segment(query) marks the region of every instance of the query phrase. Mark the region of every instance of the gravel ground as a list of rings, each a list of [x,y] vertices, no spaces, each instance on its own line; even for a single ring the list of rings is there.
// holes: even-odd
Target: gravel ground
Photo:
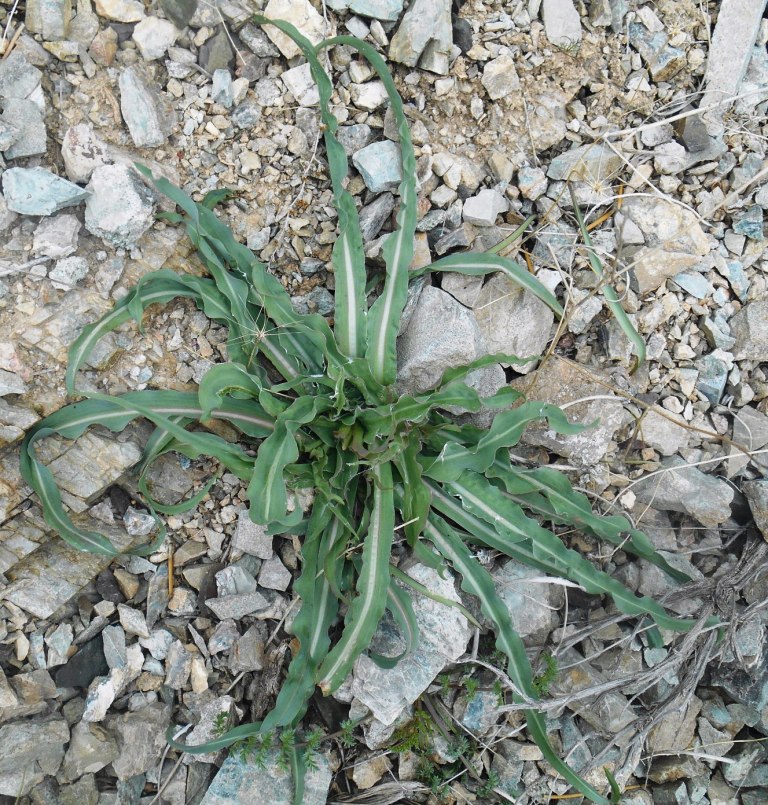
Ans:
[[[500,275],[481,281],[444,273],[413,294],[413,318],[401,338],[401,382],[426,389],[450,366],[481,354],[542,355],[538,362],[494,368],[498,381],[565,408],[573,421],[600,423],[587,433],[563,439],[540,427],[529,430],[515,456],[523,464],[559,466],[600,511],[628,515],[693,583],[677,586],[652,566],[574,532],[570,543],[632,588],[701,623],[653,649],[641,625],[581,590],[488,553],[481,555],[535,663],[556,749],[599,788],[609,767],[631,805],[761,805],[768,789],[768,544],[768,263],[763,228],[768,199],[768,25],[762,0],[514,0],[503,2],[368,0],[147,0],[1,0],[0,101],[0,736],[0,800],[21,804],[289,803],[289,778],[271,754],[264,769],[223,752],[192,756],[167,750],[166,730],[177,727],[191,744],[205,742],[223,725],[262,719],[274,700],[290,656],[298,539],[268,536],[248,519],[245,489],[226,473],[196,510],[167,518],[168,539],[154,555],[110,560],[69,550],[43,521],[38,503],[18,474],[18,446],[26,428],[63,405],[67,349],[82,328],[111,308],[142,276],[161,267],[203,273],[182,231],[154,218],[168,206],[132,168],[138,160],[199,199],[211,188],[232,188],[220,215],[290,291],[297,310],[334,316],[334,276],[328,265],[337,229],[315,92],[302,59],[283,38],[248,21],[256,10],[291,21],[314,42],[333,33],[361,36],[387,57],[405,104],[416,148],[420,220],[414,268],[463,248],[490,249],[534,216],[524,235],[505,250],[555,291],[567,310],[562,322]],[[420,646],[397,670],[384,671],[364,657],[334,698],[313,700],[304,726],[335,734],[347,718],[362,719],[349,746],[337,735],[322,744],[304,802],[548,803],[569,794],[528,737],[487,637],[458,612],[419,598]],[[226,331],[183,300],[105,338],[81,374],[83,387],[116,393],[147,388],[193,389],[211,365],[226,358]],[[349,47],[329,52],[340,137],[352,164],[348,187],[360,208],[367,257],[375,267],[397,211],[397,134],[382,84]],[[124,547],[146,540],[154,527],[130,475],[151,430],[140,422],[118,435],[95,428],[74,443],[50,437],[42,449],[70,509]],[[178,503],[217,468],[170,453],[154,464],[150,485],[160,502]],[[647,359],[634,373],[632,344],[610,313],[574,216],[574,200],[585,215],[605,276],[647,346]],[[460,600],[453,581],[416,563],[407,572],[434,592]],[[704,625],[711,613],[722,618],[722,634]],[[392,627],[375,638],[392,649]]]

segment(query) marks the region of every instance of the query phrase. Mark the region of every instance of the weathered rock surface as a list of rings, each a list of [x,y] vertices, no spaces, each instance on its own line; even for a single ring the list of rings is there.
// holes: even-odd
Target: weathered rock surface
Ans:
[[[551,431],[546,423],[530,425],[521,441],[530,444],[543,446],[575,462],[588,466],[596,464],[606,453],[613,437],[627,418],[619,398],[614,398],[604,384],[611,382],[604,375],[565,359],[553,357],[547,364],[526,377],[516,379],[510,384],[524,393],[529,400],[537,400],[561,406],[585,398],[598,398],[568,406],[566,413],[569,421],[586,425],[595,424],[578,434],[563,436]]]
[[[87,188],[90,194],[85,208],[85,226],[89,231],[114,247],[131,248],[153,223],[154,199],[152,192],[145,186],[134,170],[122,165],[104,165],[94,170]]]
[[[413,67],[419,64],[422,68],[442,75],[447,74],[452,44],[451,7],[449,0],[414,0],[410,5],[391,40],[389,54],[391,60]]]
[[[663,510],[685,513],[693,517],[706,526],[713,527],[725,521],[731,514],[731,505],[734,495],[734,489],[726,482],[704,473],[696,467],[688,467],[681,457],[672,456],[662,461],[663,473],[643,480],[632,489],[641,503]]]
[[[23,168],[13,167],[3,173],[3,192],[8,208],[15,212],[29,215],[48,216],[65,208],[78,205],[88,197],[89,192],[43,168]]]
[[[753,300],[747,304],[729,320],[732,336],[736,339],[732,349],[733,356],[738,360],[768,361],[768,298]]]
[[[121,111],[134,143],[138,147],[148,147],[162,145],[173,130],[176,122],[175,113],[169,103],[152,82],[147,79],[137,67],[128,67],[121,72],[119,82]]]
[[[370,709],[377,720],[386,726],[392,724],[408,705],[414,702],[448,663],[454,661],[464,652],[470,632],[468,621],[460,612],[414,592],[414,609],[419,629],[419,644],[392,669],[383,669],[364,654],[355,662],[351,692],[357,700]],[[413,565],[406,573],[438,595],[456,601],[460,600],[455,590],[452,576],[449,572],[443,579],[433,570],[423,565]],[[371,646],[379,654],[397,655],[403,651],[403,639],[394,622],[384,622],[379,628]]]

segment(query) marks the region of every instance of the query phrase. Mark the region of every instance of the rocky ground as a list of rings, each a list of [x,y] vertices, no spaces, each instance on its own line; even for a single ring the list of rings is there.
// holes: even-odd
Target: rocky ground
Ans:
[[[315,41],[333,31],[361,36],[387,56],[406,104],[417,152],[420,220],[415,266],[460,248],[489,249],[533,213],[536,221],[510,251],[559,295],[568,311],[563,322],[500,276],[484,282],[446,274],[414,295],[414,313],[401,341],[402,382],[426,389],[446,367],[492,352],[545,355],[540,362],[500,369],[503,380],[598,426],[584,435],[558,439],[542,427],[529,431],[519,461],[561,465],[601,511],[622,511],[643,527],[661,552],[696,581],[678,588],[653,567],[573,533],[571,542],[631,587],[690,617],[718,614],[727,627],[724,641],[703,626],[659,649],[601,601],[491,555],[483,556],[542,675],[556,748],[599,787],[609,766],[633,805],[759,805],[768,786],[768,668],[765,659],[768,589],[768,372],[768,261],[765,250],[768,25],[761,0],[524,0],[476,2],[377,0],[147,0],[1,0],[0,161],[0,793],[3,802],[84,804],[288,802],[288,776],[270,756],[265,771],[235,755],[179,755],[165,745],[171,724],[191,743],[202,743],[224,725],[258,719],[269,709],[290,654],[290,614],[299,543],[269,536],[249,521],[239,481],[225,474],[196,511],[168,518],[169,539],[156,555],[109,560],[69,549],[51,532],[18,472],[18,443],[25,429],[63,404],[67,348],[83,326],[105,312],[144,274],[161,266],[200,271],[182,231],[154,219],[167,206],[130,167],[139,160],[198,198],[214,187],[237,189],[222,216],[291,291],[297,308],[333,315],[333,274],[327,270],[336,227],[313,86],[304,63],[287,40],[248,21],[254,10],[290,20]],[[337,738],[322,743],[305,802],[544,802],[568,790],[551,776],[500,682],[489,644],[460,613],[423,598],[417,607],[422,639],[417,651],[390,672],[363,658],[335,700],[316,700],[305,721],[332,733],[345,718],[364,719],[350,747]],[[226,356],[226,332],[181,300],[103,340],[81,377],[93,389],[191,388],[212,364]],[[400,169],[384,87],[348,47],[330,51],[340,137],[354,165],[348,187],[359,201],[368,257],[374,262],[393,223]],[[94,428],[75,443],[50,438],[43,449],[71,510],[125,547],[146,539],[155,523],[140,505],[131,473],[150,431],[139,423],[118,436]],[[591,224],[595,250],[648,350],[648,360],[632,375],[631,343],[608,311],[576,225],[566,179]],[[197,486],[215,468],[166,455],[152,470],[155,497],[173,504]],[[408,572],[435,592],[459,600],[453,583],[416,564]],[[467,739],[460,748],[440,735],[442,727]]]

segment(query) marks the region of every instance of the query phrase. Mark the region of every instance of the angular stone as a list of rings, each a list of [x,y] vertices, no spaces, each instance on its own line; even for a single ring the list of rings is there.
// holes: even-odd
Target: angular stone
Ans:
[[[200,709],[199,720],[195,726],[185,738],[185,743],[190,746],[207,743],[220,735],[220,726],[223,713],[225,717],[224,722],[227,729],[231,727],[235,714],[235,703],[233,698],[227,695],[223,695],[205,703]],[[194,763],[220,763],[226,753],[224,749],[217,751],[194,755],[184,754],[184,761],[187,765]]]
[[[325,21],[308,0],[269,0],[264,10],[264,16],[270,19],[279,19],[290,23],[296,27],[300,33],[316,45],[324,38],[326,31]],[[301,54],[300,48],[285,34],[274,26],[265,26],[265,32],[287,60]]]
[[[632,22],[629,26],[629,41],[647,63],[652,79],[656,82],[666,81],[682,70],[686,63],[686,55],[684,51],[678,48],[670,46],[667,35],[662,31],[651,32],[642,23]]]
[[[556,434],[546,422],[534,423],[527,428],[522,438],[523,443],[542,446],[583,466],[595,466],[606,453],[613,437],[625,421],[623,406],[619,398],[611,399],[606,387],[610,385],[610,379],[602,373],[589,369],[566,359],[558,357],[528,376],[513,380],[511,385],[524,393],[529,400],[535,400],[560,406],[584,398],[588,400],[569,407],[566,412],[569,421],[587,425],[595,424],[579,433],[567,436]]]
[[[110,719],[108,725],[116,735],[120,754],[113,764],[114,771],[119,780],[126,780],[144,773],[157,763],[166,744],[166,731],[170,723],[170,706],[156,701],[136,711],[123,714]]]
[[[63,140],[61,149],[67,175],[72,182],[79,183],[87,183],[90,179],[94,169],[103,165],[109,161],[107,146],[95,134],[92,126],[88,124],[78,124],[67,129]]]
[[[118,758],[118,747],[115,739],[110,732],[99,725],[80,722],[73,727],[69,745],[66,752],[61,772],[65,780],[75,780],[86,774],[94,774]]]
[[[30,32],[41,34],[43,39],[48,41],[59,40],[67,38],[72,15],[72,7],[71,0],[27,0],[25,20],[26,27]]]
[[[230,42],[228,34],[223,25],[219,25],[214,34],[200,47],[198,55],[198,62],[201,68],[209,74],[213,74],[217,69],[230,69],[233,65],[235,55]]]
[[[714,527],[730,517],[734,491],[732,487],[724,481],[702,472],[697,467],[688,467],[681,457],[674,456],[662,460],[662,473],[640,481],[633,489],[639,502],[661,510],[681,512],[689,515],[708,527]]]
[[[514,60],[510,55],[504,54],[486,63],[484,67],[481,82],[491,100],[498,100],[520,89],[520,82],[516,70]]]
[[[368,81],[361,84],[351,84],[349,89],[353,103],[357,108],[369,111],[374,111],[378,109],[388,102],[388,94],[382,81]]]
[[[263,765],[254,764],[239,753],[232,753],[227,757],[199,805],[233,805],[262,802],[272,805],[291,805],[294,801],[294,784],[290,770],[280,763],[278,751],[272,751],[267,754]],[[332,775],[327,757],[321,753],[315,755],[316,765],[306,772],[303,805],[326,805]]]
[[[9,209],[21,214],[47,216],[67,207],[78,205],[89,196],[89,192],[43,168],[11,168],[5,171],[2,177],[4,196]]]
[[[757,451],[768,445],[768,416],[750,406],[743,406],[734,416],[732,438],[735,443],[741,445],[750,451]],[[727,477],[732,477],[740,472],[747,466],[750,460],[742,451],[733,446],[731,446],[727,466]],[[753,460],[757,466],[761,467],[764,475],[768,476],[768,454],[754,455]]]
[[[18,374],[0,369],[0,397],[12,394],[24,394],[27,390],[27,386],[23,379]]]
[[[269,601],[257,592],[227,595],[205,600],[206,605],[220,620],[232,618],[230,619],[238,620],[246,615],[266,609],[270,606]]]
[[[132,608],[124,604],[118,604],[118,613],[121,625],[127,634],[131,635],[135,635],[141,638],[149,638],[149,631],[147,627],[145,617],[143,612]]]
[[[356,699],[371,710],[375,718],[385,725],[391,725],[405,709],[417,699],[448,663],[454,662],[465,650],[470,634],[469,623],[460,612],[410,590],[414,604],[414,610],[419,630],[419,640],[413,651],[400,660],[394,668],[383,669],[367,656],[362,654],[356,661],[353,670],[352,693]],[[453,576],[448,571],[443,579],[434,569],[418,564],[406,570],[409,576],[428,588],[432,592],[455,601],[460,600],[455,590]],[[372,642],[372,649],[382,654],[397,655],[403,651],[403,638],[394,621],[387,620],[381,623]]]
[[[28,99],[41,86],[42,72],[31,64],[18,48],[0,62],[0,99]]]
[[[234,102],[233,83],[231,74],[228,69],[217,69],[213,74],[211,96],[214,102],[219,104],[228,109],[231,108]]]
[[[742,489],[747,498],[755,523],[766,541],[768,541],[768,480],[760,479],[761,480],[745,481],[742,485]]]
[[[144,6],[139,0],[95,0],[96,13],[101,17],[118,22],[131,23],[138,22],[145,17]]]
[[[473,307],[475,317],[488,346],[488,353],[502,353],[516,356],[522,359],[541,355],[546,348],[554,318],[552,310],[532,293],[513,281],[506,274],[496,273],[483,286]],[[527,374],[536,366],[535,361],[524,363],[506,363],[502,365],[513,366],[520,373]]]
[[[0,726],[0,745],[4,748],[0,758],[0,794],[13,797],[23,796],[38,784],[46,774],[56,774],[64,755],[64,744],[70,740],[69,729],[65,720],[59,717],[53,717],[47,720],[20,721]]]
[[[684,427],[686,421],[680,416],[659,408],[655,407],[648,410],[643,416],[639,423],[638,437],[647,445],[657,450],[661,455],[666,456],[672,455],[688,445],[690,437],[689,431]]]
[[[292,574],[282,563],[277,555],[273,555],[263,563],[258,578],[259,586],[266,589],[272,589],[282,591],[287,590],[292,580]]]
[[[90,194],[85,211],[85,225],[87,230],[115,247],[131,248],[153,223],[154,197],[152,193],[141,181],[133,170],[123,165],[105,165],[94,170],[87,188]]]
[[[487,345],[477,322],[472,313],[444,291],[433,287],[425,287],[413,312],[407,329],[398,340],[398,388],[401,394],[421,393],[435,386],[446,369],[462,366],[488,353]]]
[[[102,638],[99,636],[83,644],[74,655],[70,657],[66,664],[59,668],[55,674],[56,686],[61,687],[80,687],[87,688],[96,677],[108,673],[109,667],[104,654]]]
[[[396,190],[402,179],[402,161],[399,146],[393,142],[388,140],[373,143],[361,149],[354,154],[352,160],[354,165],[360,173],[368,189],[375,193],[379,193],[390,190]]]
[[[42,255],[57,259],[69,256],[77,250],[78,236],[82,223],[73,215],[69,214],[65,214],[43,220],[35,229],[33,240],[33,253]]]
[[[546,174],[549,178],[558,181],[579,180],[592,184],[609,181],[623,165],[620,155],[606,145],[588,144],[564,152],[551,161]]]
[[[363,236],[363,242],[367,243],[376,237],[384,224],[390,216],[394,209],[395,203],[393,194],[389,193],[383,193],[375,199],[369,204],[362,208],[359,217],[360,228]]]
[[[451,19],[451,0],[412,0],[397,30],[391,40],[389,54],[391,60],[414,68],[417,64],[424,69],[443,75],[448,73],[453,39]]]
[[[176,28],[173,23],[166,20],[150,16],[142,19],[133,30],[132,37],[145,61],[150,61],[163,58],[168,50],[175,42],[180,32]]]
[[[724,0],[719,5],[717,20],[709,45],[706,71],[704,81],[706,91],[700,102],[700,109],[715,104],[721,104],[712,117],[721,118],[723,114],[734,102],[720,103],[738,95],[740,86],[748,67],[759,32],[765,6],[765,0]]]
[[[758,298],[748,303],[728,321],[735,341],[732,351],[734,358],[738,360],[751,360],[763,362],[768,361],[768,298]]]
[[[543,0],[541,11],[547,39],[554,46],[565,49],[569,49],[581,42],[582,34],[580,16],[574,5],[572,0]]]
[[[515,630],[522,638],[530,638],[532,642],[537,643],[546,640],[551,630],[560,623],[557,611],[563,604],[564,598],[562,589],[554,578],[550,580],[539,571],[528,568],[514,561],[509,561],[491,573],[496,590],[509,612]]]
[[[490,189],[483,189],[476,195],[467,199],[464,203],[462,212],[463,218],[466,222],[481,226],[493,226],[498,216],[507,211],[509,206],[504,196],[496,190]]]
[[[253,625],[241,636],[234,641],[229,659],[229,668],[234,675],[244,671],[258,671],[263,670],[265,663],[265,645],[267,638],[265,624],[261,622]]]
[[[319,92],[312,78],[309,64],[306,63],[285,71],[281,76],[282,81],[300,106],[305,107],[309,107],[317,105],[320,99]]]
[[[138,147],[149,147],[162,145],[173,130],[176,123],[176,115],[170,103],[142,73],[137,67],[130,66],[124,69],[120,75],[119,82],[121,111],[134,143]]]
[[[53,268],[48,275],[54,287],[61,290],[69,290],[73,287],[88,274],[89,266],[86,258],[78,256],[72,256],[58,260]]]

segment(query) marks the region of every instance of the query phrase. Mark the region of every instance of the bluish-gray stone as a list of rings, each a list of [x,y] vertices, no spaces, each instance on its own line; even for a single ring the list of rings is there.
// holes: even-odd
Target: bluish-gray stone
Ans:
[[[742,302],[746,302],[750,281],[746,275],[741,261],[727,261],[716,266],[719,273],[727,280],[733,291]]]
[[[4,124],[9,125],[16,129],[15,141],[4,150],[4,154],[7,159],[15,159],[42,154],[46,153],[46,129],[42,112],[35,102],[27,99],[10,98],[3,102],[3,112],[0,118]]]
[[[352,160],[354,165],[360,173],[368,189],[376,193],[397,189],[402,177],[402,164],[399,146],[392,141],[381,141],[369,145],[361,149],[354,154]]]
[[[696,385],[697,389],[703,394],[712,405],[716,405],[722,396],[729,372],[727,364],[721,359],[712,354],[704,355],[696,363],[696,367],[699,371],[699,376]]]
[[[388,22],[393,22],[397,20],[401,13],[404,5],[403,0],[329,0],[328,6],[337,11],[342,11],[348,9],[355,13],[365,17],[382,20]]]
[[[256,764],[239,753],[234,753],[227,757],[199,805],[251,805],[258,802],[273,805],[291,805],[294,801],[294,786],[291,772],[279,762],[279,751],[272,751],[267,756],[264,764]],[[324,754],[315,754],[316,767],[307,769],[302,805],[325,805],[332,776],[327,758]]]
[[[6,170],[3,176],[3,191],[8,208],[15,212],[30,215],[50,215],[64,208],[78,205],[90,195],[87,191],[41,167],[36,168],[13,168]]]
[[[234,100],[232,75],[228,69],[216,69],[213,74],[212,91],[211,96],[212,100],[228,109],[232,107]]]
[[[697,299],[702,299],[712,292],[712,287],[704,275],[696,272],[681,272],[672,278],[675,283],[684,291]]]
[[[733,227],[734,231],[747,237],[754,240],[762,240],[764,236],[763,234],[764,220],[764,210],[756,204],[751,206],[744,212],[738,215],[734,216],[734,222]]]
[[[86,203],[85,220],[86,229],[111,245],[116,247],[131,248],[152,223],[154,207],[152,193],[131,169],[124,165],[105,165],[94,169],[88,188],[92,194]]]
[[[135,145],[139,147],[150,147],[162,145],[173,130],[176,121],[174,112],[170,104],[136,67],[131,66],[124,69],[119,78],[120,100],[121,111]]]
[[[16,49],[0,62],[0,98],[7,99],[11,98],[22,99],[28,98],[40,85],[42,74],[40,70],[30,64],[20,50]]]

